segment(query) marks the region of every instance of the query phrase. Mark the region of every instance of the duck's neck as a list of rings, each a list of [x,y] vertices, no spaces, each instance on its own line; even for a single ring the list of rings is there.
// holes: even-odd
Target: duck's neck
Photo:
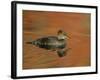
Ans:
[[[58,39],[58,41],[65,41],[65,39]]]

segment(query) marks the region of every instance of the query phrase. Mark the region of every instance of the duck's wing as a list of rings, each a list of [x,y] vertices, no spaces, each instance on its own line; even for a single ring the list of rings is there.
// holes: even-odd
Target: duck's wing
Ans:
[[[57,37],[53,36],[50,36],[46,37],[40,38],[36,40],[35,41],[40,44],[45,44],[43,45],[50,43],[55,42],[53,41],[57,41]]]
[[[34,41],[33,40],[33,44],[41,48],[50,49],[52,49],[54,46],[51,44],[54,43],[56,40],[57,42],[57,37],[53,36],[50,36],[46,37],[40,38]]]
[[[53,36],[47,36],[49,37],[45,37],[39,38],[35,40],[27,42],[25,43],[29,44],[38,45],[36,44],[40,45],[46,43],[48,43],[53,42],[57,40],[57,37]]]

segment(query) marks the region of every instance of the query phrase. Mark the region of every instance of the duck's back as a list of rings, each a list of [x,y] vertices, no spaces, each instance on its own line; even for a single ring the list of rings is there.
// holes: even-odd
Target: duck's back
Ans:
[[[65,45],[63,41],[59,41],[57,37],[53,36],[47,36],[49,37],[40,38],[32,42],[32,44],[33,44],[41,48],[50,49],[63,48],[65,47]]]

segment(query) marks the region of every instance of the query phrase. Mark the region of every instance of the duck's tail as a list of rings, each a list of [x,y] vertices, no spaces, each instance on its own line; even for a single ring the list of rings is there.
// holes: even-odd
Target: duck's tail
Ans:
[[[26,42],[26,44],[32,44],[32,42]]]
[[[30,41],[25,43],[28,44],[37,45],[37,42],[35,41]]]

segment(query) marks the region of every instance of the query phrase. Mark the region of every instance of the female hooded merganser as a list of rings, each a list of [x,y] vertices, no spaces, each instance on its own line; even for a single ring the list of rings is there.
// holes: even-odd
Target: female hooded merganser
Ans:
[[[61,30],[60,31],[59,29],[58,34],[57,36],[51,36],[40,38],[30,42],[27,42],[27,44],[31,44],[36,46],[40,48],[43,48],[48,50],[57,51],[59,57],[61,57],[65,56],[66,52],[68,49],[65,49],[66,45],[66,40],[67,36],[66,33]]]

